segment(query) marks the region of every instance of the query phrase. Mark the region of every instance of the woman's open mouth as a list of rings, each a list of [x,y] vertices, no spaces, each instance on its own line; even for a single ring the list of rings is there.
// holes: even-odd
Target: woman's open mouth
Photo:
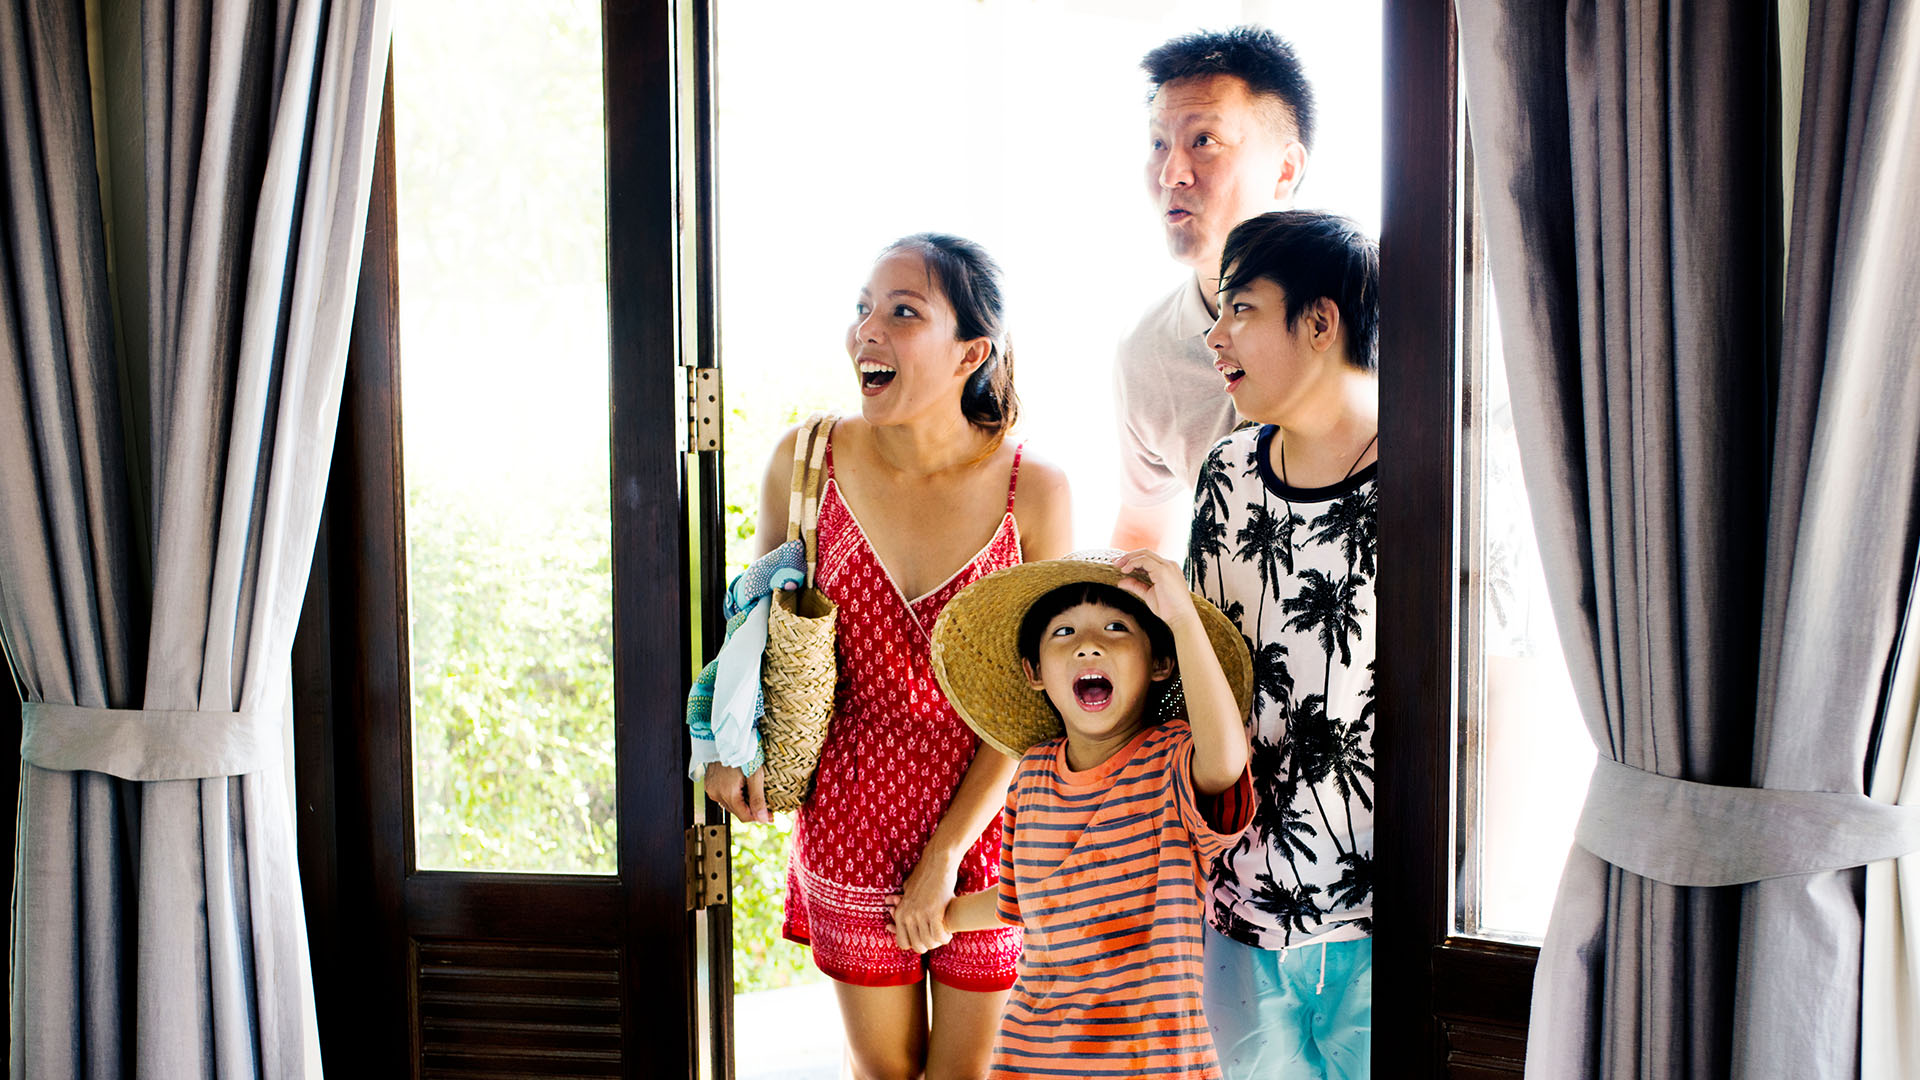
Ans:
[[[1109,678],[1097,672],[1090,672],[1077,677],[1073,684],[1073,694],[1081,709],[1090,712],[1100,711],[1108,706],[1112,699],[1112,684]]]
[[[861,361],[858,366],[863,391],[870,393],[878,392],[893,381],[897,373],[896,368],[874,361]]]

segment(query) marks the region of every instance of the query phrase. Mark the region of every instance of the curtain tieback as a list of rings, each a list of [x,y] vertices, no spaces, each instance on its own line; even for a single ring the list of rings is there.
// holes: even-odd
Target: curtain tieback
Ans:
[[[278,703],[241,712],[97,708],[29,701],[22,703],[21,759],[48,770],[99,772],[134,781],[186,780],[241,775],[280,767],[282,758],[281,731],[285,715]]]
[[[1598,760],[1576,831],[1576,842],[1601,859],[1640,876],[1676,886],[1724,886],[1847,868],[1920,852],[1920,807],[1880,803],[1859,794],[1719,786],[1666,777],[1602,757]]]

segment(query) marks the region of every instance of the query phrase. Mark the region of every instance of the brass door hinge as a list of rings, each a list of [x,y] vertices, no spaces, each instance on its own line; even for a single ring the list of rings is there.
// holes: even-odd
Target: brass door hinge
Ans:
[[[729,831],[726,825],[701,825],[687,829],[685,835],[685,877],[687,910],[694,911],[727,903],[730,884],[730,862]]]
[[[720,407],[721,385],[719,369],[712,367],[685,367],[686,381],[687,453],[718,451],[720,444],[721,411]]]

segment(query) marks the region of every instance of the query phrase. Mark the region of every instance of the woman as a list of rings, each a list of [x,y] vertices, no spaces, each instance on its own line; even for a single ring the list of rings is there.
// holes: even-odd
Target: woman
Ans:
[[[855,1075],[861,1079],[983,1077],[1020,948],[1017,927],[946,936],[942,917],[949,898],[994,886],[999,868],[999,817],[1014,762],[980,743],[945,701],[930,670],[930,633],[946,602],[978,577],[1026,559],[1056,558],[1070,547],[1069,498],[1064,474],[1004,438],[1018,413],[998,268],[979,246],[957,237],[919,233],[884,250],[860,295],[845,345],[863,396],[860,416],[842,419],[831,432],[819,517],[817,585],[837,603],[839,672],[834,711],[812,793],[798,814],[789,861],[785,935],[813,947],[815,963],[834,980]],[[785,537],[794,432],[773,450],[763,485],[757,530],[762,554]],[[768,821],[759,778],[715,763],[706,770],[706,792],[742,820]],[[887,901],[899,895],[895,932],[888,929]],[[931,1017],[923,981],[931,976]]]

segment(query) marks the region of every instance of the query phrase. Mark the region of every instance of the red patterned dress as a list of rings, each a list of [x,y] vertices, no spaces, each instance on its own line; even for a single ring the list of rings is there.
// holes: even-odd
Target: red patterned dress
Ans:
[[[988,543],[942,585],[916,600],[906,599],[885,570],[834,481],[830,443],[818,525],[817,586],[838,604],[837,641],[839,673],[834,712],[811,794],[797,817],[789,859],[784,935],[812,947],[816,966],[838,981],[867,986],[907,985],[922,979],[923,957],[897,948],[887,925],[885,898],[899,893],[944,815],[980,743],[947,703],[932,674],[929,637],[940,612],[956,594],[981,576],[1021,562],[1019,533],[1013,510],[1021,452],[1016,446],[1004,516]],[[1020,944],[1018,927],[960,933],[924,958],[925,969],[941,982],[962,990],[998,991],[1013,985]],[[956,895],[995,888],[1000,866],[1000,822],[997,814],[968,851],[959,871]]]

